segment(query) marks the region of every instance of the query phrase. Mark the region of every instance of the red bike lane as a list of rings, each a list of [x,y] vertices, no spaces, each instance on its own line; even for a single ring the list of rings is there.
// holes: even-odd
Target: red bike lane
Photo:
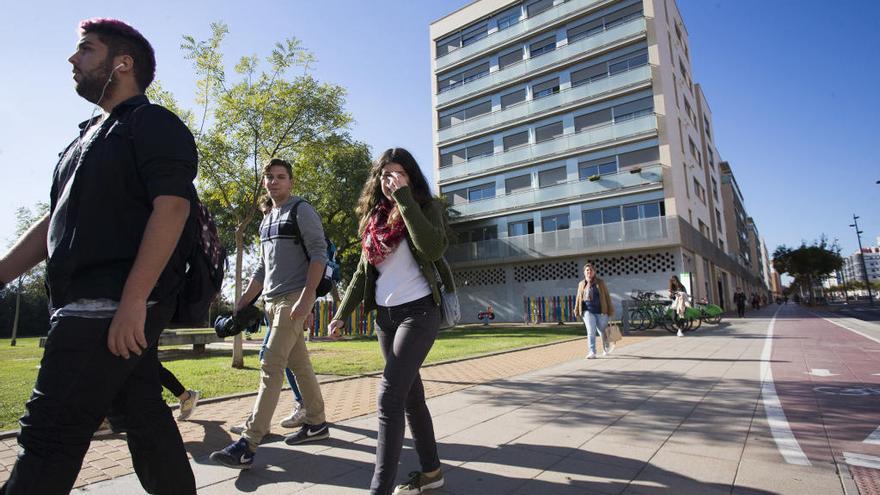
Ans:
[[[796,305],[787,305],[782,307],[776,315],[772,341],[771,368],[779,401],[794,438],[810,463],[847,463],[862,493],[878,493],[871,489],[863,490],[863,481],[874,487],[880,478],[880,371],[880,342],[848,330]]]

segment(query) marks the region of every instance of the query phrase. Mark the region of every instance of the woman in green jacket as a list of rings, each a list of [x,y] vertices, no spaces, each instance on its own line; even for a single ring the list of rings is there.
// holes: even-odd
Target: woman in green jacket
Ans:
[[[362,192],[357,210],[362,247],[361,259],[340,306],[327,329],[332,338],[338,338],[345,318],[363,301],[366,311],[377,309],[377,336],[386,362],[379,390],[379,420],[376,464],[370,490],[370,494],[410,494],[441,487],[444,483],[430,413],[427,407],[419,370],[438,333],[441,317],[440,283],[449,292],[455,291],[451,273],[442,256],[448,244],[443,203],[431,197],[428,184],[411,154],[402,148],[393,148],[384,152],[376,161]],[[405,417],[409,424],[422,469],[411,473],[408,481],[394,488],[394,484],[404,436]]]

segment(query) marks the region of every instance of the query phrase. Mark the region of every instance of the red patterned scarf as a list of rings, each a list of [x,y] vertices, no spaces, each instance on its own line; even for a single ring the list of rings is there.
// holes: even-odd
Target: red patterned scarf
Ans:
[[[362,240],[362,249],[366,253],[369,263],[375,266],[383,262],[388,255],[400,244],[406,233],[406,227],[401,215],[392,215],[395,211],[388,202],[380,202],[375,208],[368,221]],[[387,221],[391,215],[395,217],[391,222]]]

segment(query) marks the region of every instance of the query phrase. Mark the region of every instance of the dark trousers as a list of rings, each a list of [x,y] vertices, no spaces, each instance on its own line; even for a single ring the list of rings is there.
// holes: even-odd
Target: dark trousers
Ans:
[[[418,371],[436,339],[440,322],[440,308],[434,304],[432,295],[415,301],[392,307],[379,307],[377,315],[377,334],[382,352],[386,362],[379,390],[378,404],[379,418],[377,457],[370,494],[389,495],[395,486],[395,480],[404,437],[405,418],[408,422],[423,473],[439,469],[440,464],[431,416],[425,401],[424,388]]]
[[[181,383],[173,373],[160,364],[159,377],[161,385],[172,393],[176,397],[178,397],[186,392],[186,388]]]
[[[737,309],[738,317],[743,317],[745,312],[745,304],[744,302],[742,303],[737,303]]]
[[[128,360],[111,355],[106,345],[110,320],[67,317],[52,320],[41,365],[32,395],[26,405],[26,414],[20,419],[21,431],[18,440],[21,450],[10,477],[0,493],[5,495],[36,494],[44,495],[67,494],[75,482],[94,432],[106,414],[122,418],[127,430],[127,440],[135,471],[145,491],[154,494],[195,494],[195,482],[179,431],[168,407],[162,399],[157,352],[158,338],[172,315],[173,305],[160,303],[147,311],[145,334],[149,347],[139,356],[132,354]]]

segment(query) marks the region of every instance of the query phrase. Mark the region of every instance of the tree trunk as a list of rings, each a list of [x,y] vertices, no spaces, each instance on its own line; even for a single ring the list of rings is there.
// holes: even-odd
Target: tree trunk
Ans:
[[[243,254],[244,228],[240,226],[236,229],[235,236],[236,255],[235,272],[235,282],[234,299],[233,304],[236,304],[241,296],[242,290],[242,270]],[[244,368],[242,337],[241,332],[233,337],[233,352],[232,367],[240,369]]]
[[[20,304],[22,288],[22,281],[20,276],[18,282],[18,288],[16,296],[16,304],[14,320],[12,330],[11,341],[10,345],[14,347],[15,345],[16,347],[17,329],[19,320],[20,310]]]

